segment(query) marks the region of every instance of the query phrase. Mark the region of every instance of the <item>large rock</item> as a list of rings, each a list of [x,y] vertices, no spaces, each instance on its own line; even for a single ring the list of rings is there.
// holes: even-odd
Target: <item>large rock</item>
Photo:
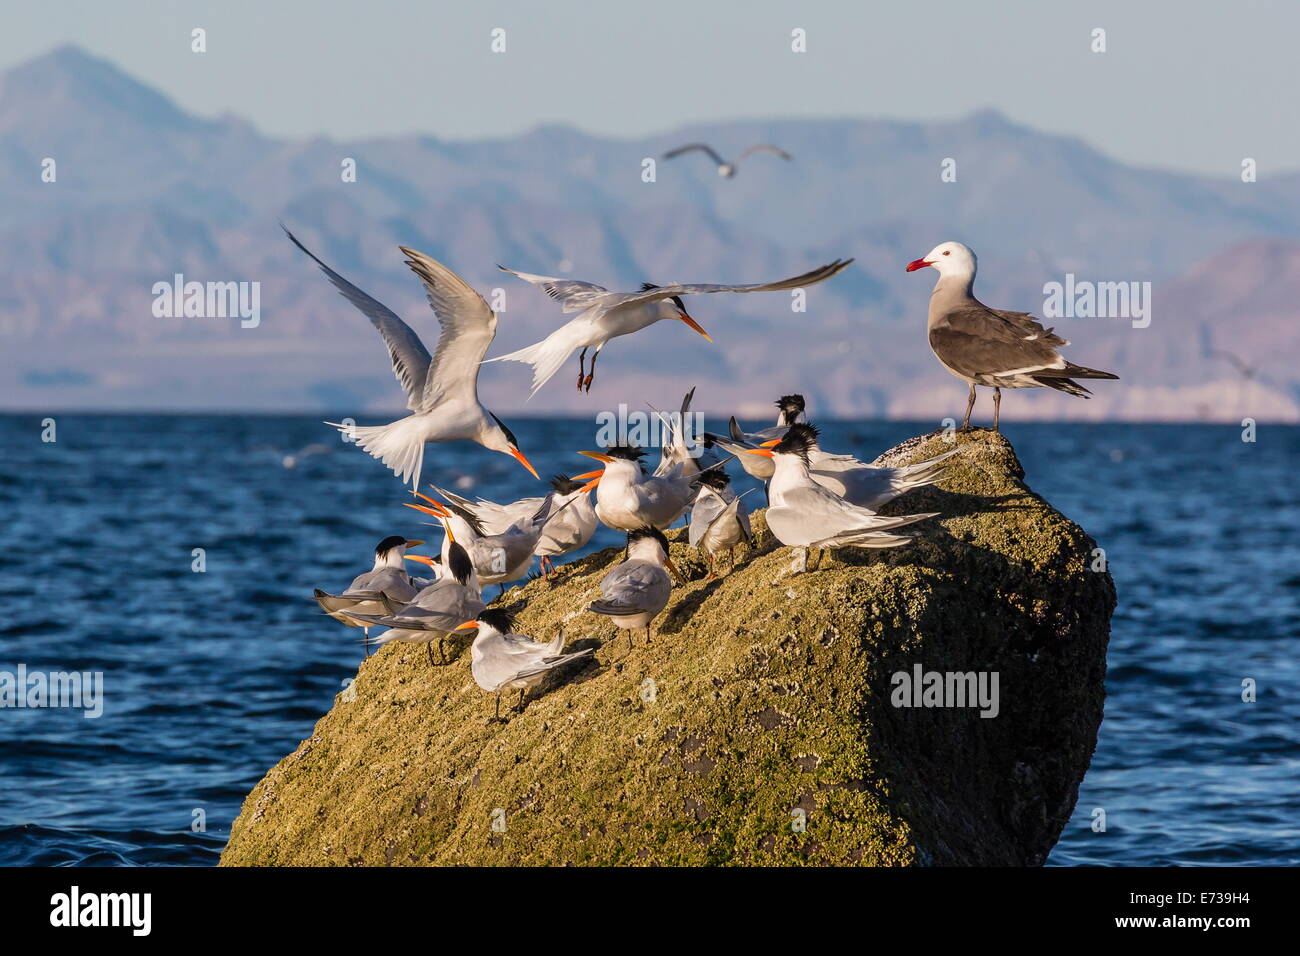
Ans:
[[[651,644],[628,649],[627,636],[584,608],[621,552],[607,550],[565,567],[555,584],[536,580],[506,596],[528,602],[517,623],[521,632],[548,638],[562,624],[571,646],[601,645],[594,660],[549,682],[506,724],[488,724],[494,701],[470,679],[467,651],[451,666],[431,668],[421,646],[388,646],[361,666],[350,701],[342,693],[308,739],[270,771],[245,800],[222,864],[1042,864],[1068,818],[1090,760],[1103,710],[1105,655],[1115,594],[1109,574],[1092,570],[1094,541],[1026,487],[1011,445],[999,435],[978,431],[959,435],[960,451],[941,486],[913,492],[890,505],[892,512],[937,511],[943,516],[917,526],[918,541],[897,550],[832,552],[810,573],[791,574],[794,551],[776,545],[757,516],[758,548],[729,575],[711,582],[679,533],[671,552],[691,583],[676,590]],[[925,671],[998,673],[997,716],[969,707],[899,707],[893,676]],[[911,440],[881,457],[882,464],[916,461],[951,448],[938,434]],[[322,622],[322,640],[341,637]]]

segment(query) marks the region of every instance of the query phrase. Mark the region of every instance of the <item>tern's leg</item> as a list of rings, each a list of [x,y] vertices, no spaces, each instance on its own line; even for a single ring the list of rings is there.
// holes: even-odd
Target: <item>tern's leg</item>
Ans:
[[[496,693],[496,703],[494,720],[500,721],[500,689],[498,689]]]
[[[524,709],[524,703],[526,688],[521,688],[520,693],[519,700],[514,710],[519,713],[522,713]]]
[[[585,381],[585,391],[589,393],[594,376],[594,371],[596,366],[596,362],[602,346],[598,346],[593,354],[589,372],[586,376]]]
[[[363,630],[364,639],[363,642],[363,649],[365,657],[370,656],[370,646],[368,642],[368,633],[369,627],[364,625]]]
[[[577,387],[578,391],[582,391],[584,383],[585,364],[585,356],[587,349],[585,346],[580,354],[580,374],[579,372]]]
[[[976,386],[971,383],[969,392],[968,401],[962,425],[962,429],[968,429],[970,426],[970,418],[976,399]]]
[[[763,486],[764,493],[765,497],[765,504],[770,507],[770,493],[769,489],[770,481],[764,481]]]
[[[648,646],[651,642],[651,625],[647,624],[646,629],[646,642]]]
[[[447,659],[445,651],[444,641],[444,637],[440,636],[439,639],[439,656],[440,662],[444,664],[447,663]]]
[[[993,396],[994,408],[993,429],[995,433],[999,431],[1000,390],[1000,387],[995,387]]]

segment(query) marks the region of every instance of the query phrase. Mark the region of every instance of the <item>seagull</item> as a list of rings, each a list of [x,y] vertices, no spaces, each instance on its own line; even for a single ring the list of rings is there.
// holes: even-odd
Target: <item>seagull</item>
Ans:
[[[716,556],[725,549],[731,558],[730,564],[734,568],[734,547],[742,541],[752,547],[753,543],[748,511],[742,496],[736,496],[729,488],[730,476],[722,470],[711,470],[702,475],[698,495],[692,508],[687,542],[706,553],[709,569],[708,580],[716,577],[715,564]]]
[[[578,453],[602,462],[605,466],[600,476],[594,479],[597,484],[595,512],[598,518],[609,527],[618,531],[631,532],[648,525],[661,529],[669,526],[686,511],[695,493],[696,475],[686,474],[682,464],[677,464],[665,474],[644,475],[640,462],[645,453],[641,449],[630,446],[613,446],[604,452],[584,451]]]
[[[764,143],[756,144],[750,147],[743,152],[738,160],[732,162],[724,161],[709,145],[702,143],[691,143],[664,153],[663,159],[671,159],[690,151],[700,151],[708,155],[716,165],[718,174],[724,178],[734,177],[738,170],[739,162],[756,152],[770,152],[788,161],[794,157],[774,145]]]
[[[562,631],[552,642],[544,643],[513,632],[513,614],[503,609],[482,611],[475,618],[460,625],[458,629],[479,629],[471,647],[471,670],[473,678],[481,689],[496,693],[496,708],[493,721],[500,721],[500,693],[507,687],[520,689],[520,698],[515,710],[522,711],[527,689],[541,682],[548,672],[569,662],[593,655],[593,647],[566,654],[562,652],[565,643]]]
[[[766,514],[769,530],[783,544],[802,549],[805,569],[808,548],[835,548],[849,546],[869,548],[893,547],[909,543],[913,538],[885,532],[937,515],[930,513],[893,517],[885,517],[851,503],[818,484],[809,473],[809,451],[816,441],[816,430],[806,423],[798,423],[791,426],[784,437],[771,448],[746,449],[748,454],[774,458],[775,470],[770,486],[771,504]]]
[[[959,242],[950,241],[939,244],[924,257],[910,262],[905,269],[910,272],[932,266],[940,275],[931,296],[927,322],[930,347],[945,369],[971,386],[962,427],[967,429],[976,399],[976,385],[994,388],[994,432],[999,430],[1000,388],[1048,387],[1087,399],[1091,392],[1071,379],[1119,379],[1115,374],[1078,366],[1065,360],[1055,349],[1071,344],[1029,314],[991,309],[973,297],[972,288],[977,269],[976,256],[970,248]]]
[[[373,643],[380,645],[393,641],[425,644],[430,664],[436,666],[432,653],[432,641],[436,638],[439,644],[439,655],[442,662],[446,663],[445,638],[458,629],[463,622],[480,614],[486,608],[481,596],[481,586],[468,553],[459,543],[451,542],[446,562],[446,573],[424,588],[401,608],[383,615],[364,618],[369,625],[380,625],[390,628],[375,639]]]
[[[746,285],[675,284],[660,287],[646,282],[637,292],[612,292],[600,286],[584,281],[527,274],[500,266],[502,270],[540,287],[547,295],[559,302],[563,313],[581,313],[539,343],[486,361],[515,361],[529,364],[534,368],[530,399],[559,369],[572,352],[581,348],[578,388],[590,392],[597,357],[610,339],[635,332],[661,320],[680,320],[710,341],[710,337],[686,311],[682,296],[697,294],[779,291],[805,287],[827,280],[845,269],[853,260],[838,260],[796,277],[769,283]],[[589,372],[585,366],[586,350],[595,347]]]
[[[605,575],[600,584],[602,598],[589,604],[589,611],[611,617],[617,628],[629,631],[629,644],[633,646],[632,630],[645,628],[648,644],[651,636],[651,622],[668,604],[672,586],[669,571],[680,580],[684,580],[668,556],[668,542],[661,530],[648,525],[629,532],[627,536],[627,558]]]
[[[398,247],[407,257],[406,263],[424,284],[429,302],[439,322],[441,333],[432,357],[415,332],[392,311],[332,270],[282,225],[287,237],[319,266],[340,293],[370,319],[386,344],[396,377],[405,391],[411,415],[386,425],[369,427],[328,423],[386,465],[414,489],[419,487],[424,444],[470,439],[486,448],[512,456],[536,478],[537,472],[519,449],[515,436],[496,415],[481,406],[477,393],[478,366],[494,337],[498,319],[481,296],[457,274],[424,254],[404,246]]]
[[[314,598],[325,613],[350,627],[362,627],[367,641],[371,624],[359,615],[385,614],[409,602],[428,581],[411,578],[404,569],[403,560],[418,560],[432,565],[432,559],[423,556],[406,554],[407,549],[421,545],[423,541],[393,535],[385,538],[376,545],[373,568],[355,577],[347,589],[337,596],[320,589],[313,590]]]

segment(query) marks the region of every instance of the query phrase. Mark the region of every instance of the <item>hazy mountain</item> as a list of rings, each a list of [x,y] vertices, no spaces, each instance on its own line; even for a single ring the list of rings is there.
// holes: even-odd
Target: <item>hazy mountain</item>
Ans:
[[[378,336],[278,231],[281,219],[331,264],[395,309],[431,340],[437,328],[395,245],[418,246],[507,300],[495,354],[539,338],[563,319],[540,293],[495,269],[494,263],[630,288],[642,281],[757,281],[797,273],[836,256],[858,257],[851,271],[809,292],[807,312],[793,313],[787,295],[703,297],[690,306],[717,344],[665,323],[608,346],[591,396],[575,394],[576,367],[560,374],[526,407],[528,369],[504,363],[484,369],[482,394],[496,409],[544,412],[670,404],[688,384],[699,384],[697,405],[708,410],[763,410],[775,393],[800,388],[821,413],[938,417],[960,413],[965,387],[942,371],[924,344],[924,317],[933,274],[906,275],[902,266],[944,239],[961,238],[981,255],[977,291],[991,304],[1041,312],[1047,281],[1152,281],[1152,322],[1142,329],[1123,319],[1058,319],[1075,361],[1118,371],[1123,382],[1098,384],[1093,402],[1037,393],[1007,401],[1008,417],[1300,418],[1300,373],[1279,357],[1296,354],[1300,284],[1300,177],[1215,180],[1125,166],[1072,139],[1038,133],[988,111],[944,124],[824,119],[726,123],[633,141],[605,139],[550,125],[510,139],[466,143],[421,136],[354,142],[276,140],[237,118],[201,119],[79,48],[66,47],[0,75],[0,384],[6,407],[231,408],[370,410],[401,407]],[[230,318],[154,318],[152,287],[178,273],[188,280],[260,282],[261,322],[251,329]],[[642,161],[690,140],[707,140],[729,157],[758,140],[778,142],[796,157],[753,156],[727,181],[699,154],[657,163],[655,182],[642,181]],[[939,179],[943,159],[956,160],[957,182]],[[341,181],[344,159],[357,161],[357,182]],[[55,183],[40,178],[46,157],[58,163]]]

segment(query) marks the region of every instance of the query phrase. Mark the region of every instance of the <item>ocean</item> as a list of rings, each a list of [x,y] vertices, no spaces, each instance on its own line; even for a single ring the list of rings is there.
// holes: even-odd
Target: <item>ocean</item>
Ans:
[[[213,865],[244,797],[267,769],[307,736],[361,660],[359,633],[323,618],[311,597],[312,588],[341,589],[370,560],[375,542],[389,534],[438,537],[406,508],[397,479],[312,416],[53,415],[54,442],[42,414],[0,415],[0,507],[6,532],[0,552],[0,671],[103,673],[99,717],[72,708],[0,708],[0,863],[8,865]],[[1004,424],[1033,487],[1104,546],[1119,595],[1110,644],[1106,710],[1095,757],[1049,865],[1300,864],[1300,507],[1297,503],[1300,427],[1260,425],[1254,442],[1243,442],[1241,428],[1219,425]],[[542,492],[512,459],[465,443],[428,449],[424,479],[501,500]],[[593,463],[573,453],[593,446],[594,420],[515,419],[508,421],[541,474],[587,472]],[[824,421],[824,446],[868,459],[933,423]],[[616,535],[602,527],[590,549],[617,544]],[[1248,679],[1258,699],[1241,699]]]

